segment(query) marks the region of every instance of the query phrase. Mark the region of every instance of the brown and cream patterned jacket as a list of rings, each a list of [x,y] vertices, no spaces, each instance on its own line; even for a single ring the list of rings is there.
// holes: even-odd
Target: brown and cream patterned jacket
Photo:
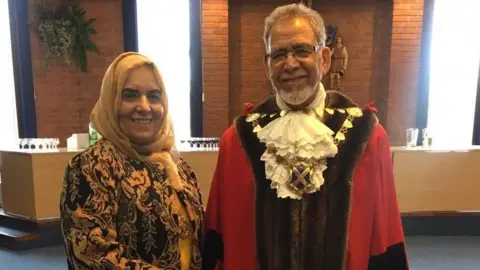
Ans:
[[[127,157],[118,151],[110,141],[102,140],[73,158],[67,167],[63,187],[60,206],[62,231],[64,238],[69,269],[181,269],[182,254],[179,240],[181,236],[180,228],[181,214],[175,204],[181,203],[188,214],[193,229],[191,239],[192,248],[188,253],[190,269],[201,269],[201,256],[203,216],[202,202],[195,175],[191,168],[181,158],[178,164],[178,171],[184,185],[183,192],[176,192],[167,181],[164,169],[145,161]]]

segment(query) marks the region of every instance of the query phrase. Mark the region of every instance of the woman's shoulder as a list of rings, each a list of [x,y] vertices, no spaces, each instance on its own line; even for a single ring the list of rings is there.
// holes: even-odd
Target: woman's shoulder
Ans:
[[[77,167],[83,164],[91,164],[100,163],[111,164],[121,158],[123,156],[119,152],[111,142],[105,139],[101,139],[94,144],[90,146],[86,149],[76,155],[71,159],[69,163],[70,167]]]

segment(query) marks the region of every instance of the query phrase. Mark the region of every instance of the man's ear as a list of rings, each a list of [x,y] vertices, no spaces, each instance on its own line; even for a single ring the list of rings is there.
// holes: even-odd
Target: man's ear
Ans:
[[[331,50],[327,47],[322,47],[320,51],[321,57],[317,60],[319,61],[319,65],[323,65],[322,66],[323,75],[326,75],[328,72],[331,66]]]

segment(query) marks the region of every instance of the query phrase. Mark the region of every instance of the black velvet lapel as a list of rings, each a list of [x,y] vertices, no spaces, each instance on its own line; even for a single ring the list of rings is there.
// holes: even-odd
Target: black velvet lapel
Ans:
[[[259,142],[251,123],[246,122],[246,116],[240,116],[235,123],[237,132],[243,147],[251,163],[255,179],[255,211],[256,241],[258,268],[262,270],[293,269],[297,270],[324,269],[343,269],[345,265],[347,236],[350,207],[350,202],[353,172],[357,162],[364,150],[377,120],[376,116],[369,110],[363,110],[363,116],[355,119],[352,127],[346,134],[346,140],[340,143],[337,157],[328,160],[328,169],[323,173],[326,181],[321,191],[304,196],[303,200],[280,199],[276,197],[276,191],[270,188],[271,181],[265,178],[265,163],[259,159],[265,150],[265,145]],[[341,93],[334,91],[327,91],[326,108],[333,108],[338,109],[358,106]],[[335,112],[332,116],[325,112],[324,123],[335,132],[339,130],[346,118],[346,113]],[[271,113],[280,111],[273,95],[251,111],[261,113]],[[278,117],[267,116],[258,120],[259,125],[264,126]]]

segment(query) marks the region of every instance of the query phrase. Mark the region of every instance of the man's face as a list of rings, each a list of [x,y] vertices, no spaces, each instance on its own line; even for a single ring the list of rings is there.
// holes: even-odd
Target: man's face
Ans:
[[[271,81],[273,86],[281,98],[287,103],[294,106],[308,106],[310,102],[314,99],[317,89],[322,77],[328,70],[330,66],[330,50],[325,47],[318,47],[318,39],[309,21],[300,17],[289,18],[276,22],[271,29],[269,43],[271,49],[267,52],[268,56],[265,60],[266,71]]]

